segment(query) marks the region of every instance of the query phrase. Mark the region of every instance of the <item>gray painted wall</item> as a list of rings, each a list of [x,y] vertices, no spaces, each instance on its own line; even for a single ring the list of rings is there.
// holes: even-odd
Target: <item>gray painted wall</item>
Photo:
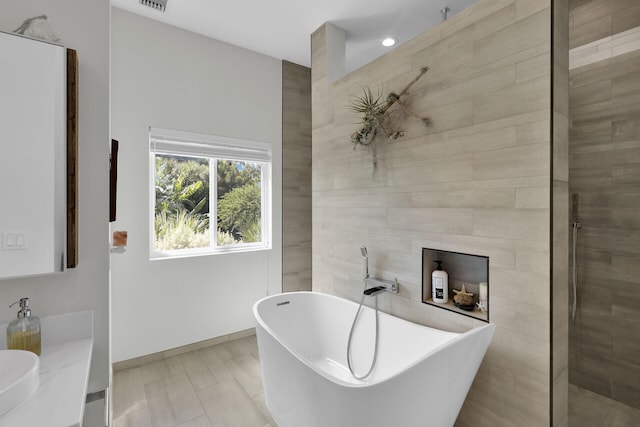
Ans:
[[[108,190],[109,141],[109,52],[110,8],[109,2],[98,0],[26,0],[17,2],[4,0],[0,5],[0,30],[12,32],[27,18],[46,14],[54,27],[59,31],[66,46],[77,50],[79,61],[78,79],[79,83],[79,120],[78,124],[79,158],[79,260],[78,267],[61,274],[0,281],[0,323],[8,322],[15,317],[15,310],[7,308],[9,304],[22,296],[30,297],[33,315],[45,316],[93,309],[95,341],[89,387],[89,391],[104,389],[109,385],[110,360],[109,313]]]
[[[118,189],[118,217],[111,229],[128,231],[128,246],[125,253],[112,255],[112,311],[113,361],[117,362],[225,335],[253,327],[255,323],[251,309],[254,302],[268,293],[281,292],[282,250],[282,180],[281,176],[282,104],[281,61],[166,25],[113,7],[112,16],[112,136],[120,141]],[[149,261],[149,235],[150,231],[148,126],[269,142],[273,145],[272,189],[272,223],[273,247],[269,250]]]

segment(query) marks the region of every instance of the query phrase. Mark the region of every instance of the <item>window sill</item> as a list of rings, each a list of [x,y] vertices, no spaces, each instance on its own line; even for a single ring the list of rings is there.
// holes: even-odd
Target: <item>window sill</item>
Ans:
[[[267,251],[272,249],[272,245],[259,245],[261,246],[249,247],[238,247],[219,249],[212,251],[211,250],[201,251],[195,250],[181,253],[171,252],[155,252],[149,256],[150,261],[157,261],[188,258],[208,256],[215,256],[229,254],[238,254],[248,252]]]

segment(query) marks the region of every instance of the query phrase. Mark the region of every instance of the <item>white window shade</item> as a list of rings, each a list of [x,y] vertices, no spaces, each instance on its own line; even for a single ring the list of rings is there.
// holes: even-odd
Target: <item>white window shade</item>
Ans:
[[[150,127],[150,149],[152,153],[187,156],[205,156],[223,159],[229,159],[254,162],[271,162],[272,156],[271,143],[260,142],[217,136]]]

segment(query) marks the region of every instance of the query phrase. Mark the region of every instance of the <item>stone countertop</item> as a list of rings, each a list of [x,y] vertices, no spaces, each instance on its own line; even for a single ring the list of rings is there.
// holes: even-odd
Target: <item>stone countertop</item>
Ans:
[[[22,426],[27,427],[70,427],[82,425],[93,346],[93,312],[88,311],[41,318],[42,350],[40,357],[40,385],[33,395],[21,404],[0,418],[0,427]],[[0,349],[6,348],[6,334],[0,334]],[[6,325],[0,325],[0,331],[6,331]]]

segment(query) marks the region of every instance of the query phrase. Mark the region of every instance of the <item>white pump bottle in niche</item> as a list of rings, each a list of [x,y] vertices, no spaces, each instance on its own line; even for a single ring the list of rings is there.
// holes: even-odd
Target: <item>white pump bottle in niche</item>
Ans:
[[[439,303],[448,303],[448,273],[442,269],[442,261],[437,260],[433,262],[437,264],[436,269],[432,273],[432,298],[434,302]]]

